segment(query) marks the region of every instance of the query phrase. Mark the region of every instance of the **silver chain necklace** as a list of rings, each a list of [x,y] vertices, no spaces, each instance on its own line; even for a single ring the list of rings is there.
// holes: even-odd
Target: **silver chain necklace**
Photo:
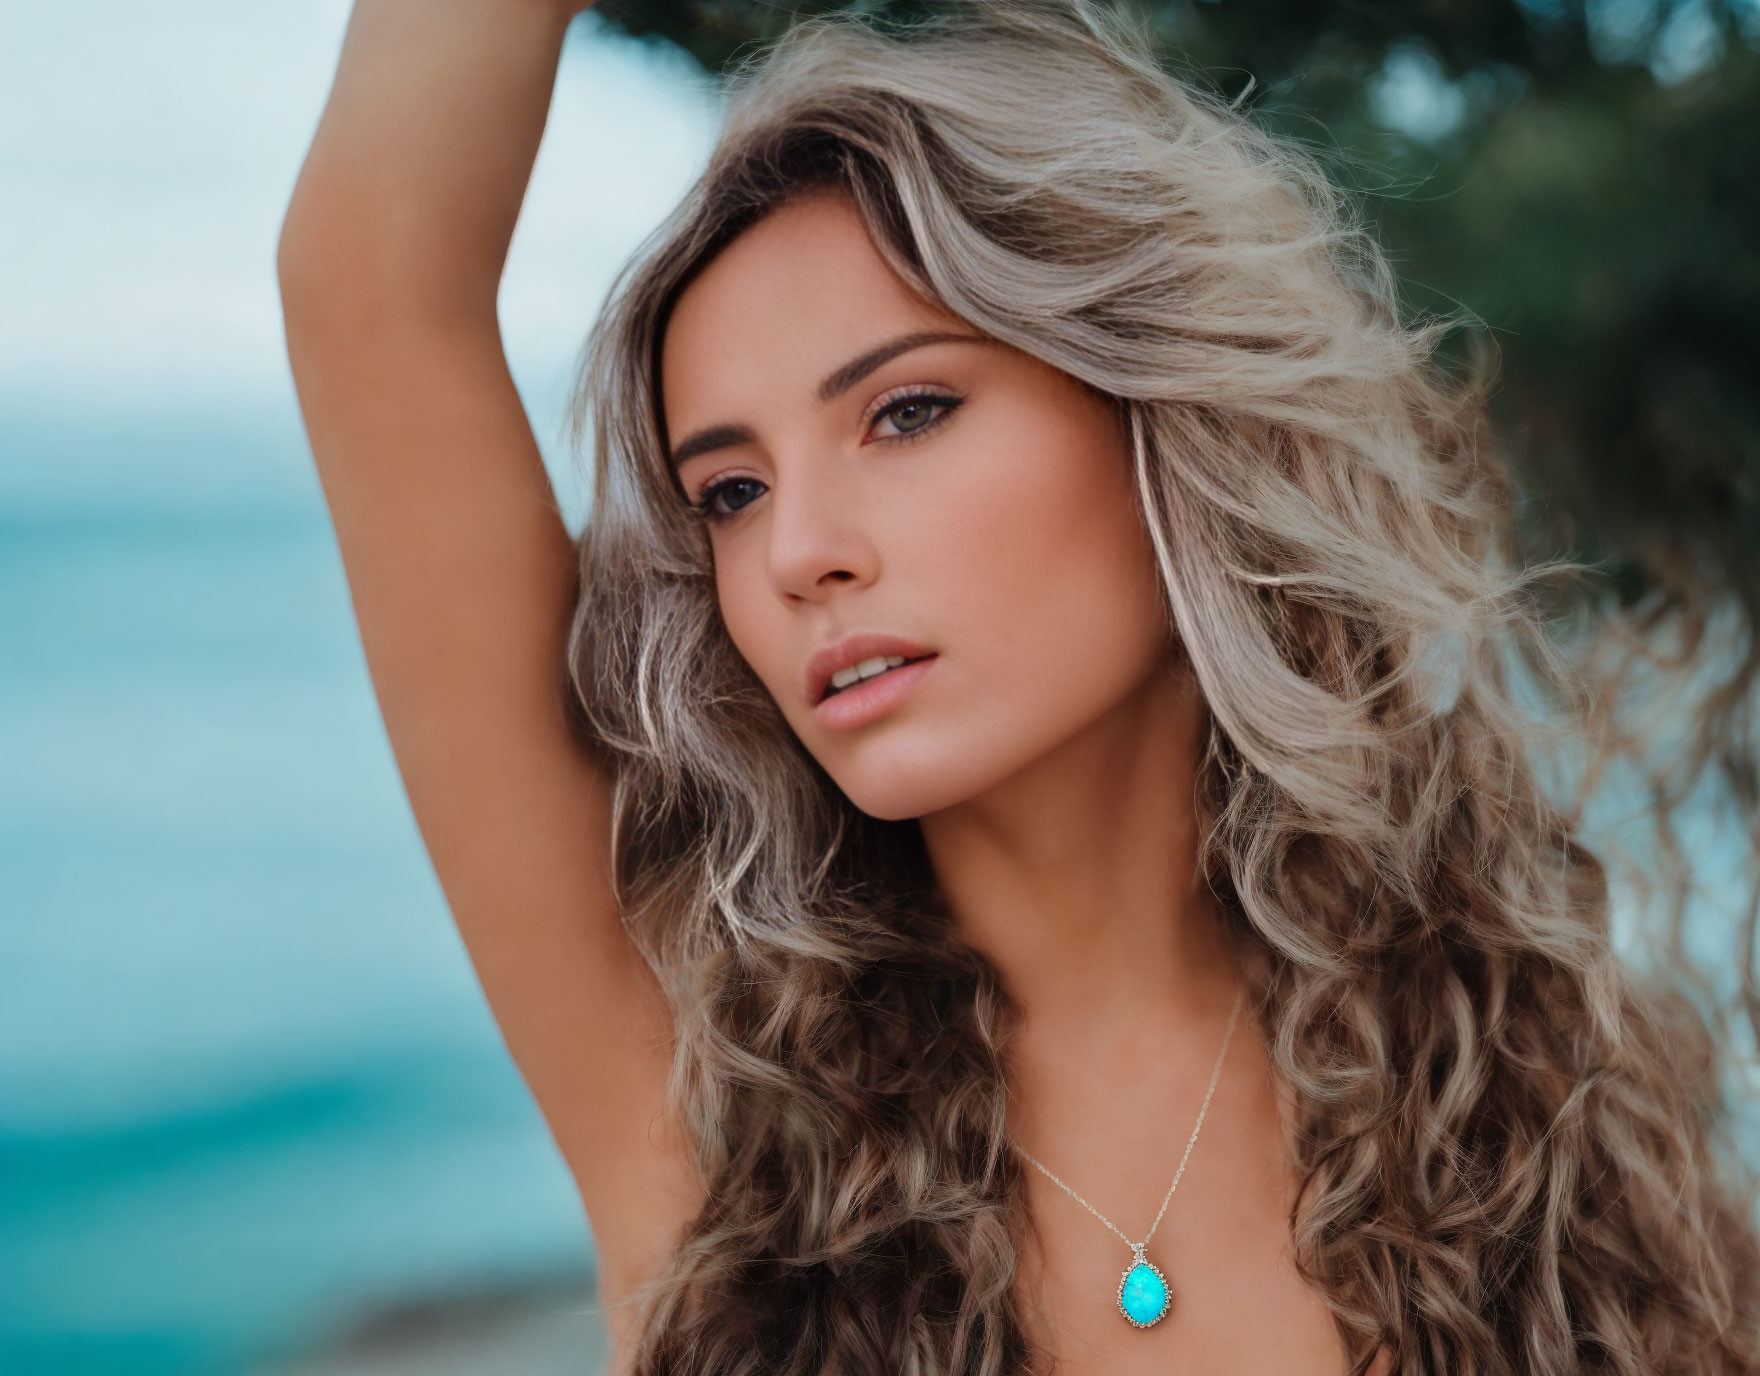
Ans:
[[[1244,986],[1237,994],[1224,1037],[1197,1118],[1169,1188],[1150,1230],[1141,1242],[1133,1242],[1121,1229],[1020,1145],[1015,1144],[1020,1155],[1122,1239],[1132,1251],[1132,1261],[1121,1276],[1116,1301],[1121,1315],[1137,1328],[1149,1328],[1162,1319],[1170,1309],[1171,1299],[1165,1275],[1146,1258],[1145,1250],[1167,1210],[1199,1134],[1219,1077],[1245,996]]]

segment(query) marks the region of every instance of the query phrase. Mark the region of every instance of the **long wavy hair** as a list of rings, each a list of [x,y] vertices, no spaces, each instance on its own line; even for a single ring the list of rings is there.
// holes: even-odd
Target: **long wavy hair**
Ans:
[[[567,670],[578,727],[615,770],[614,878],[630,931],[664,981],[675,1017],[674,1095],[708,1199],[651,1292],[636,1367],[645,1376],[1009,1373],[1043,1370],[1014,1284],[1025,1213],[1020,1162],[1007,1148],[1004,1068],[1012,1006],[993,966],[959,942],[915,824],[863,815],[810,756],[725,633],[706,535],[670,472],[658,384],[659,344],[678,294],[733,237],[793,196],[847,195],[888,263],[922,297],[1116,400],[1176,636],[1211,717],[1199,780],[1204,874],[1250,963],[1257,1025],[1294,1105],[1287,1146],[1303,1185],[1290,1220],[1296,1265],[1333,1312],[1358,1374],[1387,1346],[1399,1373],[1750,1372],[1760,1367],[1760,1275],[1751,1178],[1724,1144],[1720,1044],[1690,997],[1619,954],[1609,865],[1587,846],[1577,796],[1548,782],[1606,731],[1605,683],[1568,651],[1546,593],[1577,567],[1515,555],[1511,491],[1484,419],[1489,369],[1444,368],[1437,351],[1451,321],[1409,317],[1385,258],[1320,158],[1159,63],[1143,28],[1092,0],[970,0],[908,24],[842,14],[803,21],[733,72],[719,141],[702,176],[617,279],[584,350],[572,415],[595,472]]]

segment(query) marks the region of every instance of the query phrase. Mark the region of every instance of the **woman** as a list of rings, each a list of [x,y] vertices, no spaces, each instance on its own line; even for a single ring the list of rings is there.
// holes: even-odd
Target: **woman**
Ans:
[[[1517,663],[1568,690],[1526,572],[1509,562],[1505,488],[1486,450],[1481,396],[1428,361],[1443,325],[1401,323],[1388,266],[1310,158],[1161,71],[1134,32],[1084,0],[979,0],[909,32],[842,19],[805,23],[738,73],[710,167],[617,283],[588,344],[576,415],[595,446],[595,504],[578,546],[559,519],[499,346],[495,293],[572,9],[566,0],[358,0],[333,93],[288,213],[279,254],[291,359],[388,732],[427,846],[502,1029],[576,1178],[594,1232],[617,1372],[1738,1372],[1760,1366],[1760,1266],[1744,1184],[1713,1152],[1710,1037],[1614,958],[1603,867],[1541,784]]]

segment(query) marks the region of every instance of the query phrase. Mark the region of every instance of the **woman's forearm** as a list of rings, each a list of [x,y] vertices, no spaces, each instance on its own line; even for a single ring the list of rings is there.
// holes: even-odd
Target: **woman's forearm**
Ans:
[[[474,315],[493,321],[498,281],[543,131],[566,26],[583,4],[560,0],[358,0],[349,21],[335,82],[285,216],[278,258],[283,297],[291,309],[336,306],[351,315]]]

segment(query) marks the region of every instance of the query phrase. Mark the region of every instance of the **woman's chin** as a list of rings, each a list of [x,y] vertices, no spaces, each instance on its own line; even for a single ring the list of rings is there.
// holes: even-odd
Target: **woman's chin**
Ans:
[[[933,799],[941,792],[933,786],[933,781],[905,778],[840,777],[834,772],[833,777],[844,794],[859,811],[878,820],[895,821],[918,817],[936,808]]]
[[[912,758],[913,752],[896,748],[887,760],[839,761],[826,769],[854,806],[864,813],[879,820],[918,818],[967,802],[1008,771],[979,767],[986,762],[949,756],[947,752],[924,752],[921,758]]]

